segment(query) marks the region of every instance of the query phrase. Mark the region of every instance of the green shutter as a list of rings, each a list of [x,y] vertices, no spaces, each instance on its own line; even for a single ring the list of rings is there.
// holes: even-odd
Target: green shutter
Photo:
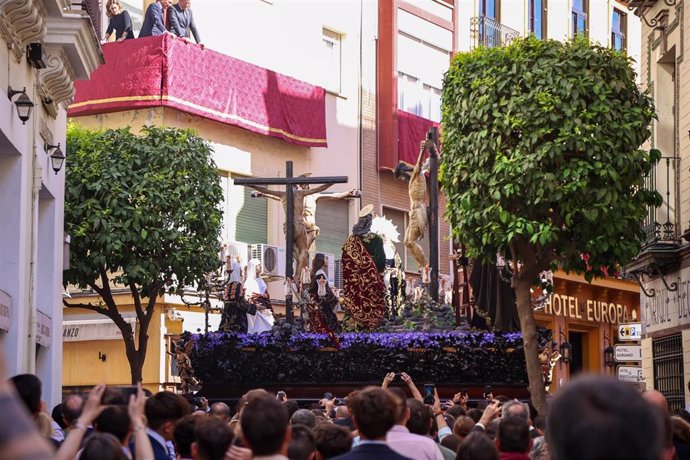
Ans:
[[[322,199],[318,200],[316,211],[316,224],[320,229],[320,233],[316,240],[316,252],[329,253],[334,255],[336,259],[341,259],[342,247],[350,233],[350,229],[348,223],[348,200]]]
[[[251,189],[247,187],[234,186],[231,188],[242,189],[242,190],[235,190],[236,196],[242,196],[242,202],[237,213],[236,220],[234,240],[240,242],[251,244],[267,243],[267,216],[268,211],[267,198],[255,198],[251,197]],[[230,196],[232,200],[233,193],[231,190]]]

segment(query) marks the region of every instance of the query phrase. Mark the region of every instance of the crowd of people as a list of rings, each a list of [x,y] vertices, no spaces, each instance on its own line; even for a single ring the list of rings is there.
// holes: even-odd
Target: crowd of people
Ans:
[[[86,396],[68,395],[49,417],[41,399],[41,382],[35,375],[25,374],[6,379],[3,359],[0,354],[0,459],[158,460],[190,459],[201,460],[320,460],[327,459],[350,460],[428,460],[628,459],[657,460],[686,459],[690,457],[690,414],[684,410],[670,416],[665,396],[655,390],[639,391],[634,386],[602,376],[578,377],[563,387],[551,402],[548,416],[536,415],[527,403],[501,396],[488,395],[484,409],[470,408],[467,393],[460,392],[443,404],[435,390],[423,396],[407,373],[388,373],[380,387],[367,387],[339,399],[328,393],[310,408],[301,408],[281,390],[276,395],[261,389],[250,390],[239,401],[234,411],[224,402],[209,403],[205,398],[188,399],[168,391],[147,395],[140,385],[133,389],[96,386]]]
[[[176,36],[188,40],[192,35],[196,42],[200,44],[200,36],[195,23],[189,0],[179,0],[174,5],[168,0],[156,0],[147,7],[141,29],[139,34],[139,38],[170,33]],[[109,19],[108,25],[104,39],[108,41],[114,31],[117,42],[134,38],[131,16],[127,10],[123,8],[119,0],[108,0],[106,4],[106,14]]]

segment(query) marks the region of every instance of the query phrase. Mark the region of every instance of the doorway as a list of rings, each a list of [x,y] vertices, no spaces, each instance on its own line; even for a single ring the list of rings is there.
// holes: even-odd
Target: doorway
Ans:
[[[582,372],[584,367],[584,343],[585,333],[569,331],[569,340],[572,346],[571,359],[569,364],[570,376],[574,376]]]

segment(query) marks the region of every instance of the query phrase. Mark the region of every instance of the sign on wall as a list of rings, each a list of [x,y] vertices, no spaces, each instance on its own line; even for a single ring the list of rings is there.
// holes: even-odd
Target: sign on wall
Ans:
[[[637,362],[642,360],[641,345],[616,345],[614,348],[614,358],[616,362]]]
[[[618,325],[618,341],[637,341],[641,340],[642,332],[642,327],[641,323],[626,323]]]
[[[626,382],[638,383],[642,383],[644,381],[642,373],[642,368],[634,366],[618,366],[617,373],[618,380]]]
[[[4,291],[0,290],[0,329],[7,332],[9,331],[11,314],[11,297]]]
[[[37,310],[36,337],[36,343],[44,347],[49,348],[51,344],[52,328],[52,318],[47,315],[39,310]]]
[[[675,291],[669,291],[659,277],[644,283],[644,287],[647,291],[654,290],[654,297],[641,296],[641,318],[645,333],[651,333],[679,326],[690,325],[690,266],[667,276],[666,281],[671,288],[675,282],[676,287]]]
[[[63,342],[91,341],[92,340],[115,340],[122,339],[122,333],[115,323],[109,319],[97,320],[81,320],[63,321],[62,332]],[[135,318],[125,318],[125,321],[134,328]]]

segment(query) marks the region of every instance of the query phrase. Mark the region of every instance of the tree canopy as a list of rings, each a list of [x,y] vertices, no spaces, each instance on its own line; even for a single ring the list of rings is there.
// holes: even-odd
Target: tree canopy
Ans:
[[[135,381],[135,367],[139,367],[139,379],[145,354],[145,337],[157,297],[165,291],[173,292],[178,288],[200,282],[206,273],[219,266],[219,239],[222,220],[222,189],[209,144],[188,130],[144,126],[140,135],[133,134],[128,128],[93,132],[70,123],[67,135],[67,163],[65,205],[65,232],[70,235],[70,269],[64,272],[64,282],[92,289],[103,299],[98,305],[74,304],[103,314],[111,318],[122,330]],[[110,287],[112,283],[128,287],[134,298],[135,309],[140,325],[139,350],[134,349],[134,335],[113,301]],[[142,306],[142,298],[148,298],[148,303]],[[141,361],[134,363],[136,352]]]
[[[655,115],[652,99],[638,89],[630,58],[609,48],[591,44],[579,37],[565,43],[528,37],[501,48],[481,48],[457,55],[445,77],[442,105],[444,150],[441,158],[440,179],[448,201],[446,216],[451,223],[454,236],[467,245],[472,256],[494,260],[498,250],[511,259],[523,335],[527,342],[533,339],[534,318],[529,303],[529,287],[541,271],[557,267],[582,273],[589,279],[602,273],[601,268],[624,264],[637,255],[644,237],[641,224],[649,205],[660,205],[660,195],[643,188],[643,180],[659,157],[659,151],[643,151],[640,146],[651,136],[650,125]],[[530,375],[530,390],[535,398],[536,384],[535,369]],[[527,357],[528,369],[539,362],[536,356]]]

